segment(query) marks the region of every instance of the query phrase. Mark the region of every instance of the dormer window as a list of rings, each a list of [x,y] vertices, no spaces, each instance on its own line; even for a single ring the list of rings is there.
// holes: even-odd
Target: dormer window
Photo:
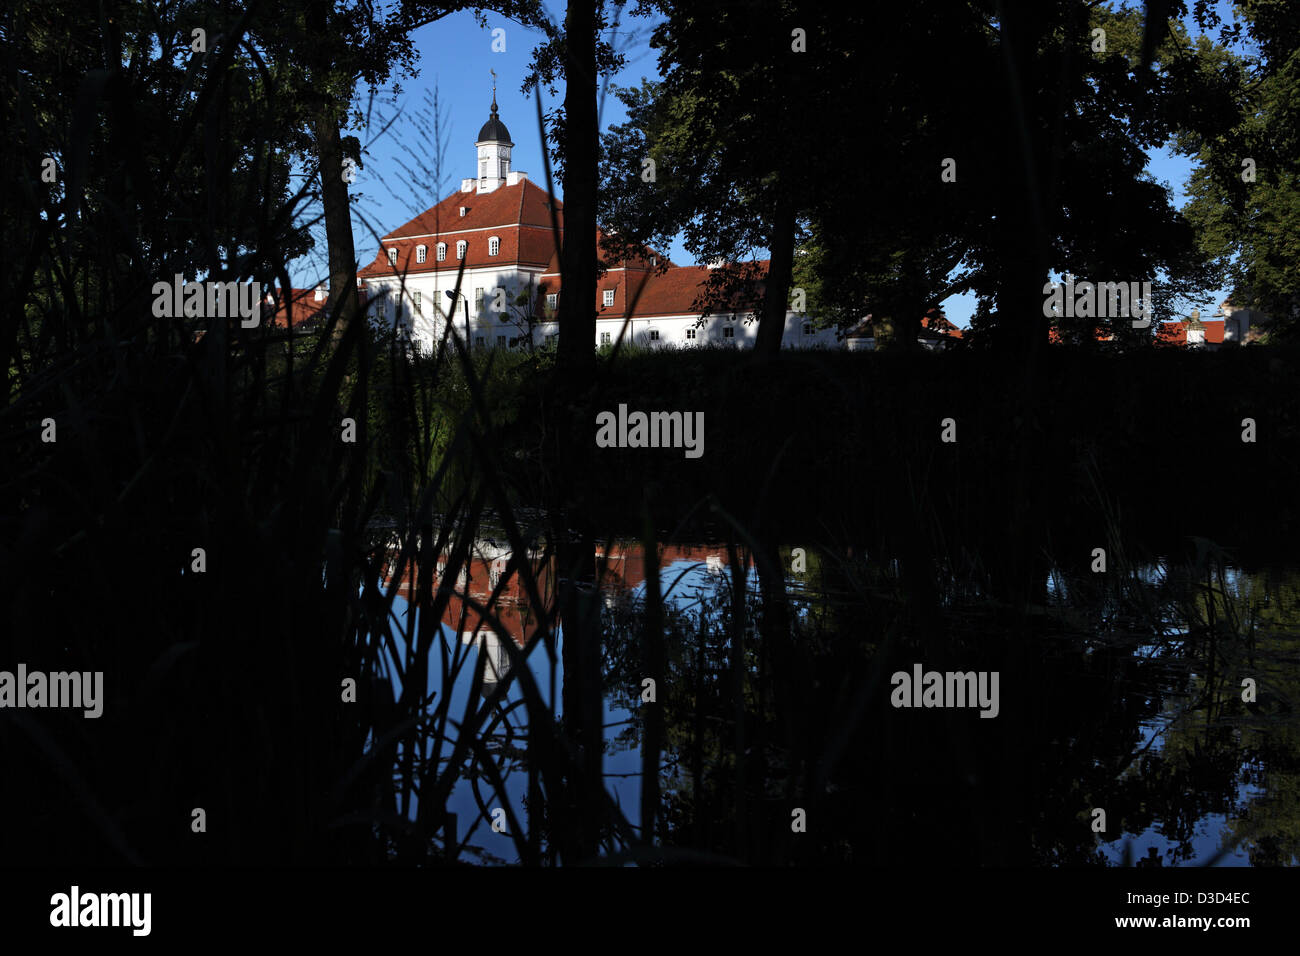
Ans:
[[[416,259],[417,263],[424,263],[427,258],[427,247],[422,244],[417,246],[416,253]]]
[[[387,250],[388,262],[389,266],[395,266],[397,259],[397,248],[391,248]]]
[[[457,259],[464,259],[467,248],[467,240],[459,240],[456,245],[456,255]]]
[[[314,298],[316,302],[323,301],[326,297],[326,293],[324,287],[318,286],[314,292]]]
[[[439,242],[436,246],[436,257],[437,261],[444,261],[446,258],[447,247],[445,242]]]
[[[463,206],[459,207],[459,217],[464,217],[467,213],[468,207]]]
[[[499,253],[500,241],[499,237],[489,237],[488,244],[488,251],[490,256],[497,256]]]
[[[614,298],[615,294],[614,290],[604,290],[603,295],[603,303],[604,307],[612,307],[614,304]]]

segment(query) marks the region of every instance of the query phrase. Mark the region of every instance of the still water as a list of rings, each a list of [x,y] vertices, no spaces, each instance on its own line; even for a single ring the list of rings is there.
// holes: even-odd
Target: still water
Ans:
[[[596,549],[601,620],[604,790],[632,833],[639,827],[646,710],[661,707],[664,723],[654,844],[669,860],[674,849],[712,862],[798,862],[1077,865],[1295,865],[1300,848],[1300,725],[1293,708],[1300,683],[1300,574],[1293,568],[1249,572],[1211,560],[1183,564],[1164,560],[1106,579],[1052,567],[1041,589],[1042,604],[1012,611],[981,592],[978,581],[938,581],[939,600],[916,606],[897,562],[854,550],[782,549],[785,607],[777,616],[748,553],[706,542],[658,545],[664,672],[650,703],[644,677],[648,561],[640,543],[616,540]],[[460,718],[506,684],[476,748],[466,755],[448,799],[460,854],[480,862],[519,863],[517,833],[532,824],[528,802],[528,709],[511,661],[525,660],[546,708],[562,719],[564,622],[554,622],[551,646],[541,639],[549,608],[535,608],[510,566],[511,552],[493,540],[477,540],[438,624],[439,650],[429,656],[428,693],[446,705],[448,720],[426,742],[424,758],[444,770]],[[391,660],[405,660],[420,620],[410,579],[396,580],[389,570],[383,585],[393,592]],[[528,555],[543,605],[551,603],[557,581],[553,558]],[[609,835],[609,852],[629,849],[626,831]],[[470,699],[480,655],[483,676],[476,701]],[[387,675],[400,692],[398,666]]]

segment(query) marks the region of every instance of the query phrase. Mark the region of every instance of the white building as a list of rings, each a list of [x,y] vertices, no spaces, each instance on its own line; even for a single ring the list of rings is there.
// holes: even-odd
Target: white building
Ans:
[[[460,190],[383,237],[376,259],[357,273],[366,290],[368,310],[376,323],[395,324],[426,349],[433,349],[441,339],[448,321],[476,347],[514,347],[529,342],[541,346],[558,335],[556,309],[560,287],[559,260],[552,232],[552,213],[563,236],[563,204],[511,166],[512,140],[498,113],[494,94],[490,116],[476,140],[477,178],[462,179]],[[597,326],[594,347],[618,341],[646,346],[753,345],[758,321],[745,321],[748,312],[714,314],[702,321],[697,299],[709,274],[709,267],[670,267],[656,275],[660,257],[647,249],[647,258],[612,263],[598,281],[596,300]],[[809,315],[787,312],[783,347],[840,347],[836,330],[815,330]],[[451,299],[462,262],[464,269],[459,298]]]

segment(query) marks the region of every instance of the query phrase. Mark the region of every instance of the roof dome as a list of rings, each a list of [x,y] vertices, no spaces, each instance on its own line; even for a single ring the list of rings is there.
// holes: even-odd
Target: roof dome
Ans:
[[[483,126],[480,131],[477,142],[494,141],[503,142],[508,145],[513,146],[508,130],[500,120],[497,114],[497,106],[494,93],[490,118]]]

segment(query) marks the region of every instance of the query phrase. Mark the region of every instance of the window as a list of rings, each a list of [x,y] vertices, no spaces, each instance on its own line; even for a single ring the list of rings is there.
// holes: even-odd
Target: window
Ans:
[[[422,263],[426,262],[427,256],[427,247],[423,244],[417,245],[416,254],[416,259],[417,263]]]
[[[697,330],[694,328],[688,328],[686,331],[686,340],[692,340],[696,339],[697,335]]]
[[[611,332],[600,332],[600,345],[609,345],[611,342]]]
[[[421,313],[422,309],[422,293],[419,291],[414,291],[412,295],[414,310],[417,313]]]
[[[486,180],[488,168],[488,161],[487,158],[480,160],[480,179]]]
[[[375,306],[375,313],[377,317],[382,318],[386,317],[386,299],[381,296],[376,299]]]
[[[444,261],[446,258],[446,252],[447,248],[445,242],[438,242],[436,248],[436,257],[437,261]]]
[[[804,335],[809,335],[813,334],[813,327],[811,322],[804,322],[802,328]]]
[[[498,335],[496,338],[496,344],[498,348],[507,348],[507,340],[505,335]]]
[[[500,244],[500,239],[496,236],[489,238],[488,245],[488,251],[490,256],[498,256]]]
[[[499,159],[499,174],[500,178],[506,178],[508,170],[508,161],[504,158]]]
[[[612,290],[604,290],[603,295],[603,305],[606,307],[610,307],[614,305],[614,300],[615,292]]]
[[[655,329],[651,329],[649,332],[649,341],[657,341],[660,339],[660,335],[659,330]]]
[[[397,248],[389,248],[387,251],[389,265],[391,266],[396,264],[397,256]]]
[[[548,345],[557,344],[558,338],[558,333],[546,334],[545,340]]]
[[[485,336],[475,336],[475,348],[479,349],[483,349],[485,346]]]
[[[553,310],[557,307],[558,293],[551,293],[547,295],[546,305],[548,309]]]
[[[723,337],[729,339],[733,339],[735,330],[733,326],[728,326],[723,328]]]
[[[484,309],[485,294],[485,290],[482,288],[475,288],[475,310],[480,312]]]
[[[457,242],[456,249],[456,253],[457,259],[464,259],[467,247],[467,241],[462,240]]]

